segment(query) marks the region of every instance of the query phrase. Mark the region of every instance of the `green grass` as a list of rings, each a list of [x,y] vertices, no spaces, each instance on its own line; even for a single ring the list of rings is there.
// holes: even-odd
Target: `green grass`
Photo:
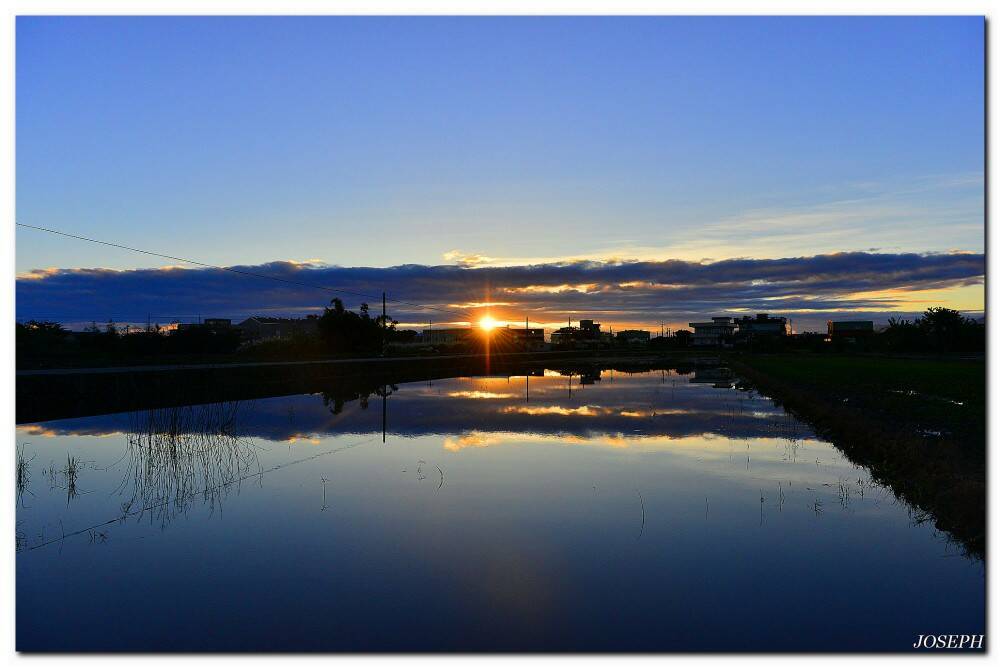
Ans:
[[[920,436],[941,439],[966,455],[982,457],[985,450],[986,402],[986,369],[984,361],[858,356],[794,354],[790,355],[742,355],[740,361],[773,378],[825,396],[829,401],[845,403],[884,423]],[[942,436],[928,436],[925,432],[940,432]]]

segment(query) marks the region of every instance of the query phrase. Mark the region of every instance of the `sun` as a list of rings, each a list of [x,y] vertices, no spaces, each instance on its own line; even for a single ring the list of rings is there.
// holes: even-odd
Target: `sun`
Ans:
[[[485,331],[489,331],[493,329],[499,325],[496,320],[488,315],[481,318],[479,322],[479,326]]]

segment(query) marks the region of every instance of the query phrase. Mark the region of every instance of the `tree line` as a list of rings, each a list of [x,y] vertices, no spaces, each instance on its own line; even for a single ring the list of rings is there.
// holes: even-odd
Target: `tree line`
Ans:
[[[341,299],[335,297],[317,319],[318,335],[299,334],[288,338],[264,341],[258,345],[245,346],[239,328],[215,328],[196,326],[167,331],[156,325],[143,330],[125,329],[110,321],[101,325],[93,324],[81,332],[72,332],[55,322],[34,320],[16,324],[16,354],[19,367],[85,360],[97,363],[151,359],[159,357],[242,354],[252,358],[293,357],[328,354],[379,353],[388,344],[414,341],[418,332],[398,329],[398,322],[387,315],[372,316],[367,303],[362,303],[358,312],[345,308]]]
[[[358,312],[347,309],[339,298],[334,298],[317,319],[317,334],[268,341],[246,347],[237,328],[192,327],[171,331],[169,336],[157,326],[145,330],[124,332],[112,321],[101,326],[93,325],[82,332],[71,332],[54,322],[34,320],[16,324],[16,352],[18,367],[42,366],[60,362],[89,361],[95,363],[108,363],[169,357],[239,354],[252,358],[296,358],[334,354],[378,354],[391,344],[413,342],[417,336],[417,331],[398,329],[398,322],[387,315],[372,316],[368,304],[362,303]],[[840,351],[851,350],[896,353],[974,354],[985,351],[985,325],[954,310],[934,306],[913,320],[892,317],[884,329],[869,336],[853,338],[851,342],[836,340],[827,343],[823,334],[755,340],[754,351],[762,351],[799,348],[820,351]],[[668,338],[653,338],[650,348],[688,347],[691,334],[683,330]],[[483,344],[477,337],[471,345]]]

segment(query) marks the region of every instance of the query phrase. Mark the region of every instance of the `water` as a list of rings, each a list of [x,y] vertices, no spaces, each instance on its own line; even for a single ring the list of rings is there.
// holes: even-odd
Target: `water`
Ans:
[[[18,426],[17,442],[29,464],[17,511],[17,646],[19,650],[561,650],[584,651],[909,650],[919,634],[985,633],[984,565],[963,550],[769,399],[739,388],[722,368],[645,372],[458,378],[400,385],[352,402],[311,394],[70,419]]]

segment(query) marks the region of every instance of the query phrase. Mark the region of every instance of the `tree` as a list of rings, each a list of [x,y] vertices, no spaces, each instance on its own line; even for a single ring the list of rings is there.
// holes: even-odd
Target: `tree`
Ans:
[[[932,349],[942,353],[956,349],[960,349],[963,345],[963,331],[967,325],[966,319],[960,312],[942,307],[933,307],[927,309],[916,324],[925,337],[927,345]]]
[[[367,303],[360,304],[360,314],[345,309],[342,301],[335,297],[319,319],[320,334],[328,348],[335,352],[374,352],[380,350],[384,338],[388,341],[394,340],[395,328],[398,323],[387,316],[371,317]]]
[[[912,321],[895,317],[889,319],[888,326],[879,336],[879,342],[886,350],[894,352],[935,352],[939,353],[960,352],[982,352],[985,348],[985,325],[964,316],[958,311],[941,307],[930,307],[919,317]]]

